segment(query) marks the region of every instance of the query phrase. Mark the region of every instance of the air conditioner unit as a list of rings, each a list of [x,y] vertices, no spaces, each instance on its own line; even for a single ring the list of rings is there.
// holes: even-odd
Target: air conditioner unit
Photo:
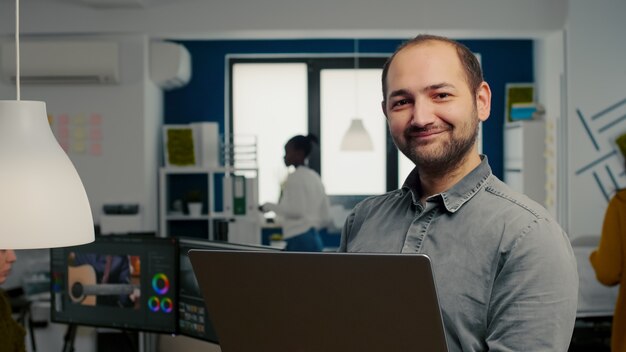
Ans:
[[[20,81],[24,84],[110,84],[119,82],[119,52],[118,43],[107,41],[31,41],[20,43]],[[4,43],[1,48],[1,73],[4,80],[15,83],[16,62],[15,57],[15,43]]]
[[[150,42],[150,77],[155,84],[165,90],[169,90],[181,87],[188,83],[192,74],[191,61],[191,57],[189,52],[183,45],[171,42],[157,41]]]

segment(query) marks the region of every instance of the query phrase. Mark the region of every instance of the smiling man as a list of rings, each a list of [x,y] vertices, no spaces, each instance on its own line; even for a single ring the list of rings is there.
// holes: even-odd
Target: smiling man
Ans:
[[[487,157],[478,153],[477,142],[479,122],[487,120],[490,113],[491,89],[483,80],[480,66],[472,52],[461,44],[443,37],[421,35],[404,44],[390,57],[383,70],[383,109],[391,134],[398,149],[415,163],[415,167],[400,189],[364,200],[355,207],[345,222],[339,251],[356,252],[425,253],[431,258],[439,297],[449,351],[567,351],[574,326],[577,303],[578,279],[575,259],[567,236],[545,209],[525,196],[513,191],[492,174]]]

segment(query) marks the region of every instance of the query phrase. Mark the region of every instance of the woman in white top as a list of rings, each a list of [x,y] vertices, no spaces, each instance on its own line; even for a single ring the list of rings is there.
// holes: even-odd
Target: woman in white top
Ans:
[[[284,147],[285,151],[284,160],[286,166],[293,166],[297,168],[287,178],[278,204],[272,203],[266,203],[261,206],[263,212],[274,211],[282,224],[283,230],[283,239],[287,242],[286,251],[305,251],[310,252],[322,250],[323,246],[319,231],[326,228],[331,222],[329,201],[318,173],[306,166],[306,162],[312,148],[313,143],[319,143],[316,136],[311,134],[307,136],[297,135],[289,140]]]

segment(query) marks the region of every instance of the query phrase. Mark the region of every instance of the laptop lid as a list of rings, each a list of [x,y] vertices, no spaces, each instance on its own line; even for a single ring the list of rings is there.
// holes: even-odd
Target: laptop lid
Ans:
[[[421,254],[367,254],[343,253],[263,252],[189,250],[189,256],[208,310],[212,317],[223,352],[271,351],[276,352],[416,351],[443,352],[447,351],[442,320],[429,258]]]

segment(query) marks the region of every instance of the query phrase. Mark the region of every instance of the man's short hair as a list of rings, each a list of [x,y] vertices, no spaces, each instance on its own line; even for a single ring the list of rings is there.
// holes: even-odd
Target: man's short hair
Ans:
[[[383,67],[382,80],[383,101],[386,101],[387,88],[387,81],[386,81],[389,68],[397,53],[408,47],[421,44],[430,41],[437,41],[447,43],[451,45],[455,48],[466,75],[466,80],[471,92],[475,95],[480,85],[484,81],[482,70],[476,56],[464,45],[454,40],[440,36],[424,34],[420,34],[414,38],[405,42],[399,46],[393,54],[388,59]]]

